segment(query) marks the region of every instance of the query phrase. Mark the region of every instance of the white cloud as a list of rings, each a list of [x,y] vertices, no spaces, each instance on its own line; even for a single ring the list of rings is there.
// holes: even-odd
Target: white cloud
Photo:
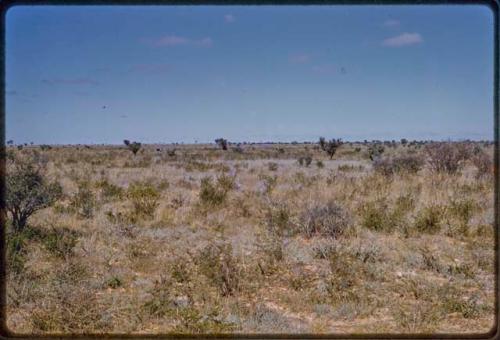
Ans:
[[[150,44],[156,47],[172,46],[191,45],[209,47],[214,43],[210,37],[206,37],[201,39],[192,39],[180,36],[174,35],[167,35],[162,37],[155,40],[149,40]]]
[[[402,34],[383,40],[382,45],[388,47],[399,47],[412,45],[419,44],[423,42],[423,40],[422,36],[418,33],[402,33]]]
[[[236,21],[236,17],[234,15],[230,14],[226,14],[225,16],[224,14],[224,18],[225,22],[230,23],[234,22]]]
[[[385,21],[383,25],[386,27],[396,27],[400,25],[400,21],[398,20],[393,19],[389,19]]]

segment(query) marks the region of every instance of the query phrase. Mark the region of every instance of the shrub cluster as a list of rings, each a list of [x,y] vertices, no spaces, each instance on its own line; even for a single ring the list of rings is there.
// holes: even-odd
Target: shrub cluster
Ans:
[[[427,144],[424,149],[427,155],[430,169],[435,172],[453,174],[457,173],[463,166],[465,162],[471,155],[471,150],[469,145],[465,143],[435,142],[436,143]]]
[[[312,162],[312,157],[308,155],[308,156],[301,157],[298,159],[298,163],[302,166],[309,167]]]
[[[395,174],[399,174],[403,173],[414,174],[421,170],[424,164],[424,160],[420,157],[416,155],[405,155],[403,156],[378,158],[374,160],[373,165],[374,170],[386,176],[391,176]]]

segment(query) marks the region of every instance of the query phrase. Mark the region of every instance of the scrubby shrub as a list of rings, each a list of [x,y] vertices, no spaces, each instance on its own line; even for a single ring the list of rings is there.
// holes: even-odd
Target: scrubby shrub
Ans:
[[[52,149],[52,146],[46,144],[42,144],[39,146],[42,151],[47,151]]]
[[[421,170],[424,164],[423,159],[415,155],[406,155],[390,158],[385,158],[381,157],[374,160],[373,165],[374,170],[386,176],[391,176],[397,173],[399,174],[404,173],[410,174],[414,174]]]
[[[28,241],[34,237],[34,230],[29,227],[25,227],[25,228],[19,231],[10,232],[6,234],[6,257],[7,271],[14,273],[21,273],[24,268],[26,251],[25,247]]]
[[[55,203],[62,195],[62,188],[57,182],[48,183],[45,177],[45,168],[44,164],[36,161],[36,156],[31,157],[24,159],[13,157],[8,157],[7,164],[6,189],[5,201],[7,210],[10,214],[12,218],[12,225],[15,231],[21,231],[26,225],[29,217],[38,210],[48,207]]]
[[[387,205],[383,202],[379,201],[375,201],[371,202],[368,202],[363,205],[361,209],[361,225],[366,228],[377,231],[384,231],[390,229],[389,214],[387,209]]]
[[[237,146],[232,148],[232,151],[236,153],[242,154],[244,153],[244,149],[241,146],[237,145]]]
[[[465,162],[470,156],[470,150],[465,143],[435,142],[436,143],[427,144],[424,149],[427,156],[428,163],[431,170],[438,173],[442,173],[455,174],[462,168]]]
[[[321,149],[327,153],[330,157],[330,159],[332,159],[337,150],[343,143],[341,139],[332,139],[328,141],[323,137],[320,137],[319,141],[318,143]]]
[[[417,231],[432,234],[438,232],[441,228],[442,219],[444,214],[444,208],[438,205],[430,205],[425,207],[418,212],[414,222],[414,226]]]
[[[312,157],[310,156],[306,156],[304,157],[300,157],[298,160],[299,165],[309,167],[312,162]]]
[[[316,162],[316,166],[320,169],[324,167],[324,163],[320,160],[317,160]]]
[[[384,146],[380,144],[372,144],[374,145],[370,145],[368,149],[368,155],[370,160],[373,161],[374,161],[381,157],[385,150]]]
[[[59,228],[52,227],[49,231],[45,232],[40,235],[40,239],[42,243],[48,251],[56,256],[61,258],[65,258],[71,255],[80,235],[76,232],[65,227]]]
[[[481,178],[493,173],[493,162],[492,157],[489,156],[486,152],[481,149],[479,149],[479,151],[475,153],[471,160],[477,170],[476,176],[477,178]]]
[[[132,202],[135,214],[142,217],[152,218],[159,203],[160,194],[157,189],[148,183],[142,182],[135,182],[130,185],[127,191],[127,196]]]
[[[196,259],[196,263],[200,272],[208,278],[220,292],[224,296],[232,295],[239,289],[240,283],[240,269],[238,265],[237,260],[232,254],[232,246],[228,243],[221,244],[211,244],[202,249]]]
[[[270,162],[269,161],[268,166],[269,171],[277,171],[278,167],[278,164],[274,162]]]
[[[263,185],[263,186],[262,190],[264,194],[269,195],[272,193],[275,188],[277,184],[278,177],[275,175],[276,176],[271,176],[264,174],[259,175],[259,180],[261,180]]]
[[[234,186],[234,178],[226,175],[221,175],[217,177],[215,184],[211,177],[206,177],[201,180],[201,185],[199,195],[200,202],[205,205],[211,207],[217,207],[223,204],[226,200],[227,196],[229,192]]]
[[[119,278],[115,276],[107,280],[106,285],[108,287],[113,289],[120,288],[118,287],[122,286],[122,280]]]
[[[343,234],[350,225],[351,219],[347,212],[339,205],[333,201],[329,201],[329,202],[317,205],[304,211],[300,217],[299,229],[305,236],[310,237],[317,235],[326,236],[335,238]]]
[[[78,185],[78,190],[73,196],[70,203],[70,207],[82,217],[88,219],[93,217],[96,206],[96,200],[95,195],[92,190],[89,181],[81,181]]]
[[[111,183],[105,179],[100,181],[96,182],[96,186],[101,192],[101,199],[105,202],[113,200],[122,198],[124,194],[124,190],[120,187]]]
[[[300,171],[294,174],[293,179],[294,182],[302,186],[309,187],[311,186],[318,180],[318,176],[314,175],[311,176],[307,176],[304,172]]]
[[[275,235],[282,236],[292,233],[293,229],[290,224],[291,220],[291,214],[289,206],[285,203],[278,202],[274,202],[269,205],[265,215],[267,227],[270,232]]]
[[[259,249],[259,253],[263,255],[263,257],[257,261],[257,265],[262,275],[269,275],[279,269],[279,263],[284,259],[283,238],[275,233],[268,233],[261,237],[260,237],[257,245]]]

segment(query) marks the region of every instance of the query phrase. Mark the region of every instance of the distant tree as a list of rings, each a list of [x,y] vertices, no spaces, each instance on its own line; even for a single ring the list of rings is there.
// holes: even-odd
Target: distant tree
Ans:
[[[8,140],[7,143],[7,145],[13,145],[13,140]]]
[[[123,140],[124,143],[131,152],[132,150],[132,152],[135,156],[137,153],[141,148],[142,144],[139,142],[131,142],[128,140]]]
[[[323,137],[320,137],[318,143],[321,149],[327,153],[330,157],[330,159],[332,159],[337,150],[343,143],[341,139],[332,139],[328,141]]]
[[[222,138],[217,138],[219,139],[215,139],[215,143],[220,146],[222,150],[227,150],[228,148],[228,141],[226,139]]]
[[[401,144],[404,146],[408,144],[408,140],[404,138],[401,139]]]

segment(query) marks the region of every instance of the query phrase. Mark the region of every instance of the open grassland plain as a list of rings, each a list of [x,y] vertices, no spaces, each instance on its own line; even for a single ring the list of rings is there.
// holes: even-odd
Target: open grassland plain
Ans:
[[[7,326],[14,333],[411,333],[486,333],[494,326],[494,193],[492,142],[435,142],[343,143],[330,154],[324,142],[307,144],[152,145],[120,146],[8,146],[7,179],[9,210],[7,232]]]

